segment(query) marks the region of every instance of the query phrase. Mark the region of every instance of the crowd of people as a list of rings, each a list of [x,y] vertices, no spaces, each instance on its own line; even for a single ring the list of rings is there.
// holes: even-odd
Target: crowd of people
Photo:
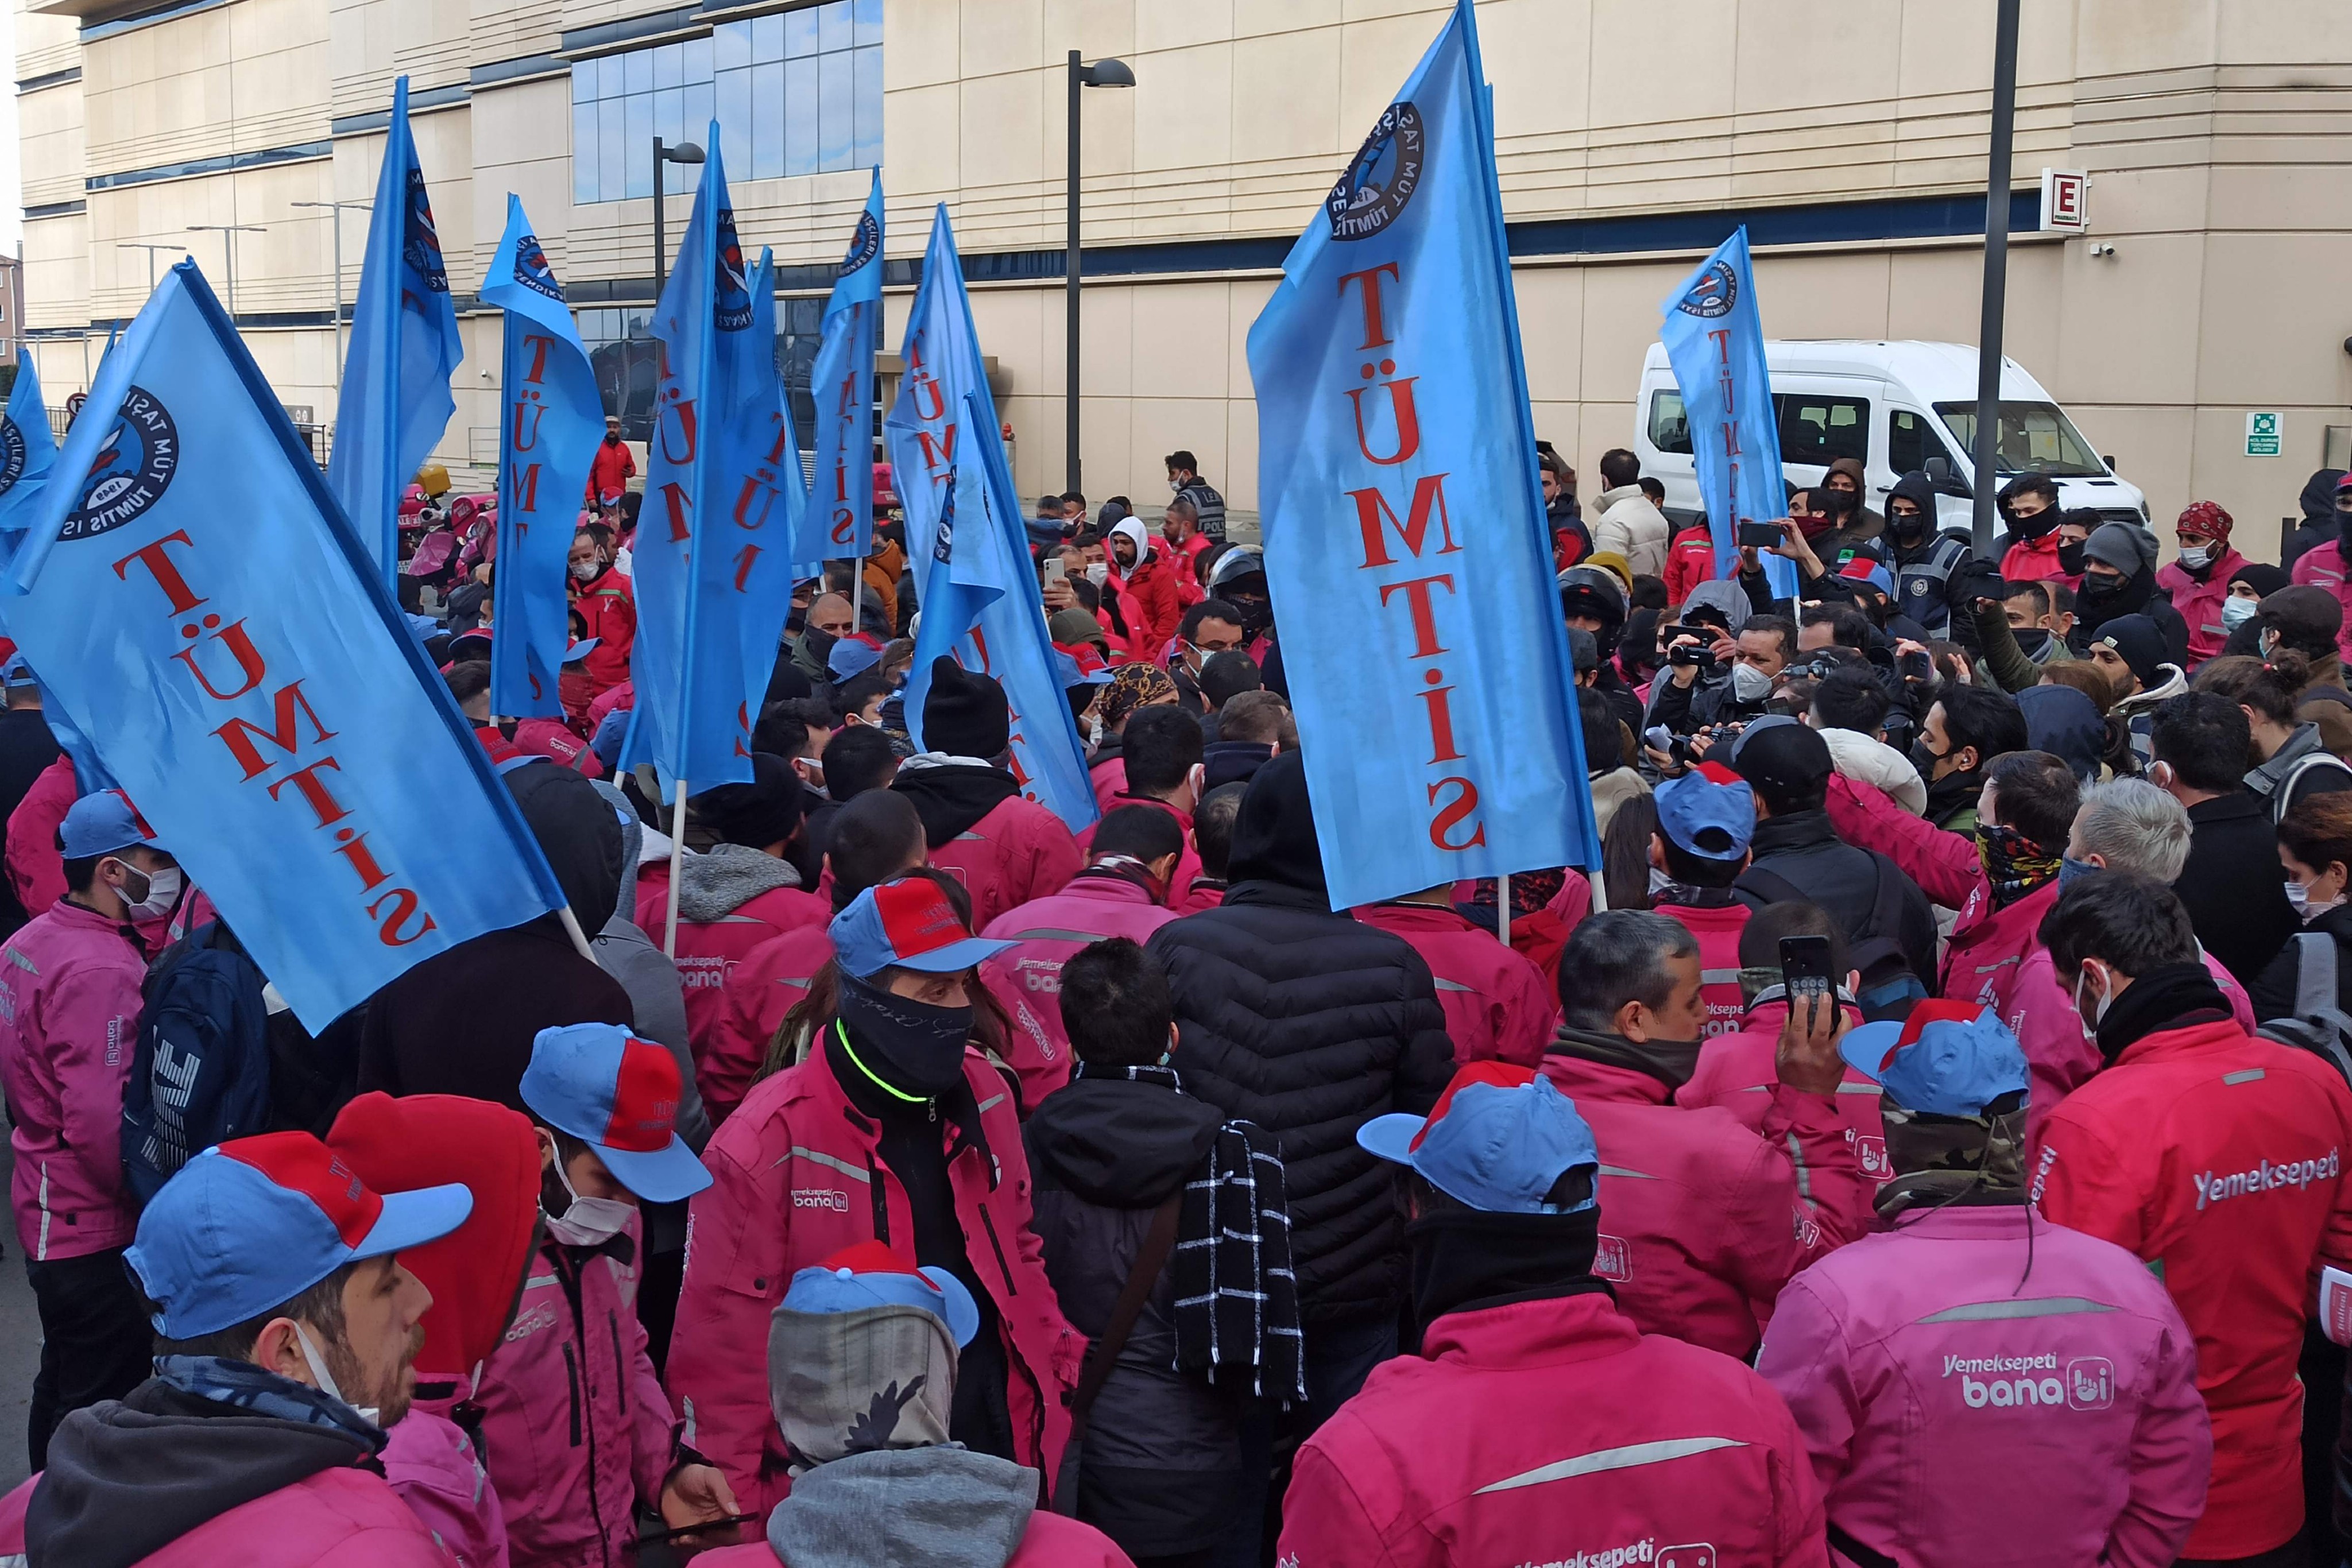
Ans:
[[[1874,509],[1861,465],[1841,459],[1777,521],[1798,591],[1776,598],[1754,546],[1723,576],[1705,521],[1677,528],[1632,453],[1609,451],[1590,520],[1559,453],[1541,463],[1603,863],[1453,882],[1335,910],[1264,565],[1190,453],[1171,454],[1160,513],[1052,495],[1028,524],[1041,608],[1102,815],[1079,833],[1021,792],[1004,693],[946,658],[906,712],[919,596],[887,467],[877,470],[874,551],[800,586],[752,739],[752,777],[670,803],[618,757],[631,706],[633,462],[612,431],[570,556],[574,622],[558,719],[497,716],[488,694],[497,559],[479,502],[418,489],[409,607],[589,940],[550,917],[441,951],[317,1034],[305,1030],[130,800],[79,789],[21,659],[1,668],[0,1077],[13,1125],[13,1211],[43,1331],[24,1484],[0,1500],[0,1558],[45,1566],[721,1564],[1811,1566],[2340,1564],[2352,1524],[2352,1441],[2337,1458],[2352,1312],[2322,1312],[2326,1271],[2352,1269],[2352,477],[2315,475],[2287,568],[2249,563],[2210,502],[2180,513],[2171,560],[2140,522],[2066,509],[2039,475],[2008,483],[1994,559],[1938,524],[1936,486],[1906,474]]]

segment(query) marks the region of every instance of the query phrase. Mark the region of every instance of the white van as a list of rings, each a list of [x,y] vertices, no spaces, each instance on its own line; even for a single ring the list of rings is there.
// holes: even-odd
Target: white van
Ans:
[[[1966,529],[1970,524],[1971,441],[1977,407],[1978,351],[1971,346],[1927,341],[1767,340],[1766,349],[1785,476],[1801,489],[1819,481],[1832,460],[1853,456],[1865,466],[1867,505],[1883,512],[1886,492],[1903,473],[1926,470],[1929,459],[1942,456],[1952,476],[1938,494],[1938,526]],[[2062,508],[2088,507],[2114,519],[2147,524],[2145,496],[2118,476],[2045,390],[2013,360],[2003,359],[1999,481],[2027,473],[2047,474],[2058,486]],[[1643,473],[1664,485],[1666,514],[1678,525],[1700,511],[1690,434],[1678,386],[1663,344],[1652,343],[1645,357],[1632,445]]]

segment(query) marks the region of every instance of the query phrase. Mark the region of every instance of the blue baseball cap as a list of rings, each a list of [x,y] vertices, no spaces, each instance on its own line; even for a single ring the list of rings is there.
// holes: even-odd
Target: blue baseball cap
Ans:
[[[105,789],[81,797],[70,807],[60,830],[62,857],[68,861],[117,852],[136,845],[154,846],[155,835],[121,789]]]
[[[1718,762],[1704,761],[1686,774],[1660,782],[1654,796],[1659,828],[1678,849],[1705,860],[1734,862],[1748,852],[1756,825],[1755,799],[1751,786],[1729,768]]]
[[[341,1156],[308,1132],[282,1132],[234,1140],[195,1155],[162,1187],[142,1214],[125,1259],[156,1309],[151,1321],[157,1334],[183,1341],[230,1328],[287,1303],[347,1264],[390,1254],[447,1236],[465,1221],[474,1206],[471,1193],[459,1183],[381,1196],[367,1188]]]
[[[674,1128],[683,1083],[677,1060],[666,1047],[636,1038],[617,1024],[586,1023],[541,1030],[519,1089],[524,1104],[546,1124],[589,1144],[618,1183],[644,1201],[674,1203],[711,1186],[712,1177]]]
[[[1382,1159],[1409,1166],[1447,1195],[1480,1212],[1530,1214],[1573,1212],[1596,1206],[1597,1195],[1566,1210],[1547,1201],[1547,1196],[1566,1171],[1599,1165],[1594,1135],[1570,1099],[1530,1070],[1495,1061],[1481,1061],[1460,1069],[1426,1119],[1408,1113],[1390,1113],[1365,1122],[1357,1131],[1359,1146]]]
[[[950,1270],[935,1266],[916,1267],[886,1243],[872,1239],[838,1250],[818,1265],[799,1270],[793,1277],[778,1310],[808,1314],[843,1313],[881,1307],[912,1307],[930,1313],[944,1324],[959,1350],[971,1342],[979,1329],[979,1312],[970,1293]]]
[[[892,966],[926,973],[953,973],[973,967],[986,958],[1016,946],[1013,942],[974,938],[937,883],[925,876],[906,876],[867,889],[831,922],[828,931],[837,961],[845,972],[865,979]]]
[[[1852,1068],[1883,1085],[1888,1098],[1904,1109],[1937,1115],[1969,1118],[1981,1117],[1987,1106],[2009,1094],[2030,1090],[2029,1066],[2017,1039],[1992,1009],[1967,1001],[1928,998],[1916,1004],[1907,1018],[1864,1024],[1849,1031],[1839,1043],[1840,1054]]]
[[[870,669],[879,663],[882,655],[882,646],[865,633],[853,633],[836,641],[828,654],[827,668],[834,679],[842,682],[850,680]]]

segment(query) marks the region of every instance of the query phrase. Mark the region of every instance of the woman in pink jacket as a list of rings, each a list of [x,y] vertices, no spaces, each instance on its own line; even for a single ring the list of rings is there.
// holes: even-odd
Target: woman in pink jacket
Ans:
[[[1987,1560],[1987,1531],[2047,1568],[2165,1568],[2174,1563],[2203,1508],[2213,1440],[2196,1380],[2196,1343],[2159,1279],[2122,1247],[2040,1219],[2027,1204],[2022,1163],[2027,1064],[2015,1039],[1993,1014],[1972,1004],[1927,999],[1905,1020],[1867,1024],[1845,1035],[1840,1049],[1850,1064],[1883,1082],[1889,1156],[1896,1173],[1876,1201],[1889,1229],[1844,1249],[1798,1276],[1781,1294],[1757,1365],[1793,1410],[1827,1500],[1828,1539],[1840,1562],[1920,1568],[1972,1568]]]

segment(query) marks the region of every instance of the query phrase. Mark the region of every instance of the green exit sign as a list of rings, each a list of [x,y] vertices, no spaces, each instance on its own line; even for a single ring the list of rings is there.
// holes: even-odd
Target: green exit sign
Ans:
[[[2281,455],[2283,415],[2276,412],[2249,412],[2246,415],[2245,455],[2250,457],[2276,457]]]

